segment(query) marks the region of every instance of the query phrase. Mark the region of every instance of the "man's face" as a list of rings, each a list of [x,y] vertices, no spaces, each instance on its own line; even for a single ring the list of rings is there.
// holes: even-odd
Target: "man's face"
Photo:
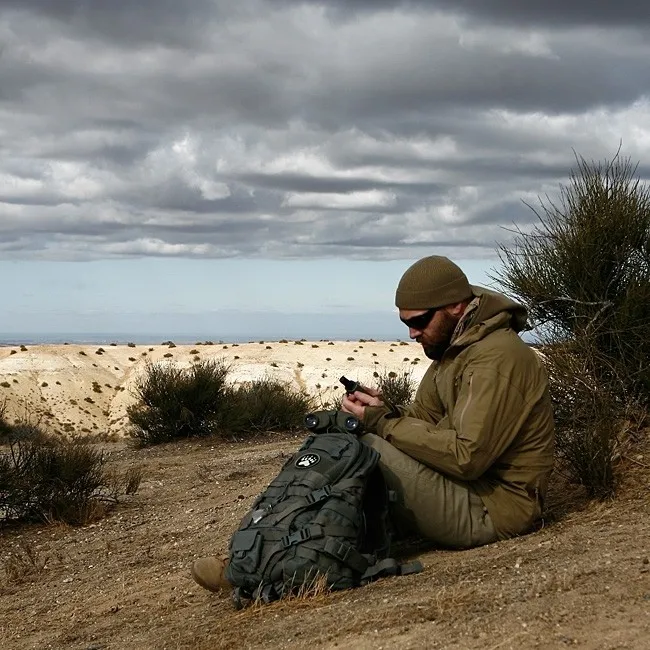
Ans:
[[[436,360],[440,360],[445,351],[449,346],[455,329],[459,321],[459,317],[452,316],[447,309],[443,307],[435,311],[426,325],[419,323],[415,327],[407,322],[410,338],[415,340],[422,345],[423,350],[427,357]],[[427,313],[425,310],[409,310],[399,309],[399,316],[402,321],[418,320],[417,317]]]

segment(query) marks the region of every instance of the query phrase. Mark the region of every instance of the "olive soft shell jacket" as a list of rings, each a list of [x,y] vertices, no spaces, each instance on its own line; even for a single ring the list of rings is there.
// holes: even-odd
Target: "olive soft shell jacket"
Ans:
[[[416,460],[454,479],[468,483],[482,497],[500,539],[526,532],[541,516],[542,506],[553,464],[554,423],[546,373],[538,355],[517,336],[526,321],[526,309],[501,294],[483,288],[473,287],[476,299],[468,307],[448,349],[439,363],[433,362],[423,377],[413,403],[406,407],[367,407],[364,418],[365,431],[376,433]]]

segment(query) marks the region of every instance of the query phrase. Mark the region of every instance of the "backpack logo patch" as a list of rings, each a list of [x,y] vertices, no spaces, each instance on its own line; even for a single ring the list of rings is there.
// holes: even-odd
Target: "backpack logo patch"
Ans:
[[[320,462],[320,456],[314,453],[310,453],[302,456],[295,461],[295,466],[299,468],[308,468],[313,466]]]

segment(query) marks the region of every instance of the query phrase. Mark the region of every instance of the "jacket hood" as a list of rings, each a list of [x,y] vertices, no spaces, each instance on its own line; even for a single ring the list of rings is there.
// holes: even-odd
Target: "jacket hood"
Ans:
[[[526,308],[522,305],[512,300],[503,294],[485,288],[472,285],[471,287],[474,295],[480,298],[479,306],[476,313],[472,319],[472,323],[477,322],[486,321],[503,312],[509,312],[511,316],[509,325],[514,331],[519,332],[526,327],[528,314]]]
[[[498,292],[482,287],[471,285],[474,296],[479,299],[474,305],[470,304],[466,313],[466,320],[461,330],[453,341],[451,345],[467,345],[481,339],[495,329],[510,328],[518,333],[525,328],[527,323],[527,311],[525,307]]]

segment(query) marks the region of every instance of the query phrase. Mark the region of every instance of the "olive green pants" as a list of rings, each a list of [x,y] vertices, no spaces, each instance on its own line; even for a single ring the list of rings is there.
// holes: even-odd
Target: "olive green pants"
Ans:
[[[466,483],[447,477],[424,465],[399,450],[385,440],[373,434],[367,434],[360,438],[362,442],[380,453],[379,466],[390,490],[394,491],[397,500],[391,504],[391,515],[400,534],[417,534],[439,545],[454,548],[465,548],[479,546],[496,541],[497,537],[492,521],[480,497]]]

